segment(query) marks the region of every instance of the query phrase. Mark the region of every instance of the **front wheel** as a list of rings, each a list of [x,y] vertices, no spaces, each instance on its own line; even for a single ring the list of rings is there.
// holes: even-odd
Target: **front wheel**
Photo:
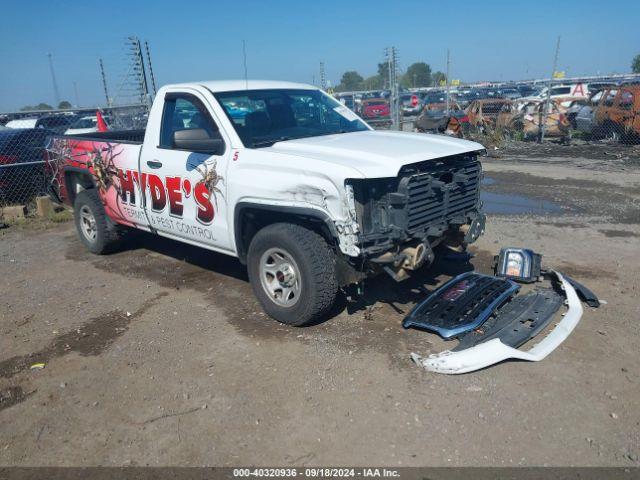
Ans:
[[[321,235],[295,224],[278,223],[270,225],[257,232],[250,244],[247,258],[249,278],[254,292],[267,314],[282,323],[294,326],[301,326],[320,319],[328,313],[335,301],[338,290],[335,253]]]

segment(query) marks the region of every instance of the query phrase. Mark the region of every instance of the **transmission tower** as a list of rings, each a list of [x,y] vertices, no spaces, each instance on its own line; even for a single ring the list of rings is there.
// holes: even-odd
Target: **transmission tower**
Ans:
[[[153,89],[153,96],[155,97],[157,91],[155,78],[152,67],[150,52],[149,43],[145,40],[145,47],[147,59],[147,63],[149,71],[149,75],[151,80],[151,84]]]
[[[127,51],[127,55],[129,58],[129,64],[127,73],[124,78],[121,88],[128,92],[141,104],[148,104],[149,97],[148,96],[149,91],[147,81],[144,61],[140,41],[136,36],[129,36],[126,43]]]

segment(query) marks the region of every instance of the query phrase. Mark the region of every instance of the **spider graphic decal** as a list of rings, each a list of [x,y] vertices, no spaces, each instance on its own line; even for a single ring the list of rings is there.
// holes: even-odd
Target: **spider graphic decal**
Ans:
[[[215,159],[212,164],[204,164],[195,168],[202,177],[202,179],[198,181],[195,188],[198,188],[198,186],[203,185],[213,199],[217,210],[218,205],[216,193],[220,195],[224,198],[222,191],[217,186],[220,182],[224,182],[224,177],[217,173],[217,162]]]
[[[107,143],[105,144],[94,144],[92,151],[88,152],[89,159],[87,165],[93,169],[93,173],[98,187],[103,191],[108,190],[112,185],[120,194],[120,186],[118,180],[118,170],[115,164],[115,160],[122,152],[116,152],[113,145]]]

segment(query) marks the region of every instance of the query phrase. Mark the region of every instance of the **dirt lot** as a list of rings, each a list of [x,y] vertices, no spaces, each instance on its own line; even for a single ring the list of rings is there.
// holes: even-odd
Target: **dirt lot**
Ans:
[[[0,230],[0,332],[0,465],[546,465],[640,465],[640,368],[637,363],[640,340],[639,306],[640,166],[628,157],[568,150],[565,157],[550,157],[531,150],[495,152],[485,163],[488,211],[512,213],[490,215],[486,235],[473,247],[475,268],[488,273],[492,257],[503,245],[527,246],[544,254],[544,263],[576,277],[609,303],[596,310],[588,309],[573,335],[542,363],[509,362],[464,376],[442,376],[425,372],[410,361],[409,352],[434,353],[450,346],[429,333],[401,329],[401,318],[422,295],[417,286],[430,288],[469,265],[443,262],[408,283],[396,285],[385,277],[367,283],[364,299],[342,306],[335,319],[303,329],[284,327],[265,317],[251,294],[244,270],[234,259],[147,236],[137,237],[118,253],[103,257],[90,256],[80,245],[71,222],[42,229],[25,226]],[[47,363],[42,371],[28,368],[37,361]]]

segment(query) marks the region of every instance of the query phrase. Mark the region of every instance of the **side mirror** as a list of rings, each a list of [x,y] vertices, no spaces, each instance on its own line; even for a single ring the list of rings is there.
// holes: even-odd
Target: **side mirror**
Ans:
[[[199,129],[188,129],[175,131],[173,135],[173,143],[175,148],[198,153],[205,153],[213,155],[220,155],[224,153],[225,147],[224,141],[219,138],[211,138],[206,130],[198,128]]]

